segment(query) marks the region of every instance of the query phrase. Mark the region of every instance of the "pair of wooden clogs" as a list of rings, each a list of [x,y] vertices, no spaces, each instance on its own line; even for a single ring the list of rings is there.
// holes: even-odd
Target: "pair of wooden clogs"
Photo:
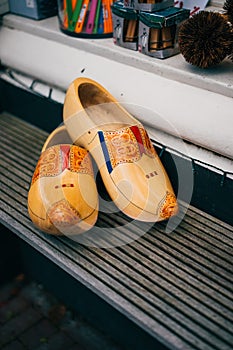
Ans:
[[[47,233],[72,235],[85,232],[94,226],[98,216],[98,194],[95,181],[90,154],[95,160],[106,188],[111,198],[121,211],[131,218],[142,221],[153,222],[164,220],[176,214],[178,209],[176,198],[167,175],[142,124],[125,110],[110,93],[95,81],[85,78],[78,78],[69,86],[65,100],[63,114],[65,125],[59,127],[47,138],[33,176],[28,196],[28,210],[33,223]]]

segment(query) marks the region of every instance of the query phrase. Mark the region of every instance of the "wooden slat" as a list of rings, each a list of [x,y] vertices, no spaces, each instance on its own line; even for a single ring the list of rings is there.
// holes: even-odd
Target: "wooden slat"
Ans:
[[[2,115],[1,113],[1,126],[6,128],[11,129],[16,131],[16,133],[21,134],[25,132],[28,136],[33,135],[38,139],[38,137],[42,137],[43,138],[47,136],[47,133],[39,128],[29,123],[25,123],[22,119],[18,118],[16,118],[13,116],[7,113],[3,113]],[[21,130],[21,133],[19,133],[19,130]],[[17,131],[18,129],[18,133]]]
[[[10,115],[0,115],[0,145],[4,152],[0,156],[0,179],[1,185],[0,218],[1,222],[20,237],[54,262],[88,288],[105,300],[112,306],[170,349],[224,349],[229,350],[233,348],[233,275],[232,271],[233,243],[233,228],[191,206],[180,224],[172,234],[165,234],[165,224],[159,223],[147,230],[142,223],[132,222],[129,230],[126,225],[131,220],[115,210],[114,204],[102,200],[100,204],[100,213],[96,226],[86,236],[91,246],[85,246],[66,237],[55,237],[45,234],[33,226],[27,213],[27,196],[32,174],[47,134],[39,129]],[[118,247],[103,249],[90,247],[98,241],[98,244],[115,243]],[[93,240],[97,227],[103,232]],[[123,244],[126,239],[129,243]],[[114,226],[115,230],[109,231]]]
[[[17,157],[10,157],[4,153],[5,154],[0,154],[0,157],[1,165],[4,166],[4,163],[6,167],[10,166],[14,167],[19,170],[22,174],[25,174],[29,176],[30,177],[32,176],[32,172],[34,171],[35,166],[29,166],[28,162],[24,162],[24,161],[19,162]]]
[[[169,257],[174,257],[177,262],[180,260],[187,266],[191,266],[195,268],[199,277],[200,272],[208,276],[209,280],[214,280],[219,284],[224,286],[232,292],[233,291],[233,287],[232,283],[227,281],[225,277],[225,270],[217,268],[207,260],[194,253],[179,243],[174,244],[173,239],[173,235],[171,236],[166,235],[161,225],[157,224],[155,229],[150,231],[150,235],[145,235],[143,238],[149,241],[151,251],[153,251],[155,246],[160,247],[163,251],[168,253]],[[115,217],[114,219],[115,221],[119,218]]]
[[[224,228],[225,234],[223,234],[220,232],[212,228],[208,227],[202,223],[201,231],[200,228],[199,222],[195,221],[197,220],[191,216],[189,216],[190,212],[189,212],[183,220],[181,225],[184,227],[192,227],[192,232],[193,232],[198,235],[203,239],[211,242],[211,244],[215,244],[219,247],[221,247],[221,241],[223,244],[223,248],[224,246],[227,251],[229,246],[231,250],[232,253],[233,243],[232,236],[233,232],[229,231],[227,232]],[[228,233],[228,234],[226,237],[226,233]]]
[[[228,233],[233,232],[233,227],[226,223],[206,213],[205,213],[194,207],[191,207],[190,211],[189,209],[190,216],[196,219],[198,223],[199,219],[203,224],[210,228],[214,229],[218,232],[223,234],[224,235],[228,235]]]
[[[4,125],[3,124],[0,133],[1,137],[5,137],[11,144],[13,143],[17,145],[18,146],[23,145],[21,146],[25,146],[26,143],[31,149],[33,147],[36,151],[40,150],[42,143],[43,145],[44,140],[44,136],[40,137],[36,135],[31,134],[27,135],[28,131],[26,130],[21,130],[20,134],[16,131],[20,128],[15,125],[13,130],[13,128],[10,128]],[[27,136],[25,139],[25,135]]]
[[[141,261],[142,256],[138,254],[128,246],[126,247],[113,249],[109,252],[96,249],[89,249],[85,252],[85,256],[89,256],[91,260],[96,262],[98,256],[100,265],[103,259],[108,266],[107,270],[109,271],[109,267],[113,269],[113,277],[115,274],[116,265],[118,270],[125,274],[131,279],[137,282],[138,286],[143,286],[147,292],[154,293],[159,296],[165,298],[167,303],[173,306],[175,312],[178,310],[181,314],[185,313],[187,317],[186,326],[190,325],[193,328],[191,319],[198,315],[200,324],[205,327],[209,324],[214,332],[218,331],[218,335],[221,336],[221,332],[226,339],[228,339],[231,332],[232,323],[226,320],[224,311],[228,313],[229,319],[232,319],[233,313],[225,308],[219,308],[219,312],[222,316],[212,313],[208,303],[206,305],[209,307],[204,307],[205,300],[202,300],[203,294],[202,292],[201,298],[197,295],[195,299],[187,298],[191,295],[188,290],[186,295],[182,289],[181,290],[173,283],[175,279],[171,274],[169,282],[168,272],[165,276],[158,274],[161,268],[157,269],[155,263],[153,272],[136,261]],[[227,332],[215,325],[216,322],[220,325],[224,324]],[[74,244],[69,241],[66,241],[67,245],[72,249],[74,249]],[[152,303],[154,297],[150,296],[150,302]],[[147,297],[144,289],[142,296]],[[199,335],[201,330],[196,329]],[[154,303],[158,308],[158,302]],[[137,293],[139,293],[139,289],[137,287]],[[202,316],[206,314],[206,318]],[[212,318],[212,322],[208,319]],[[199,298],[201,302],[197,300]]]
[[[19,142],[15,142],[13,136],[11,141],[10,139],[6,137],[6,134],[0,133],[0,137],[5,140],[5,149],[11,158],[12,156],[16,156],[16,154],[19,159],[25,160],[34,166],[35,162],[37,162],[38,158],[38,151],[34,145],[32,147],[29,142],[28,144],[26,141],[21,143],[21,145]],[[12,149],[12,144],[14,144],[14,149]]]
[[[17,165],[12,165],[9,161],[8,165],[4,162],[2,162],[2,167],[0,175],[2,173],[3,173],[5,177],[7,174],[7,180],[10,179],[15,180],[16,185],[17,184],[19,184],[23,187],[26,186],[24,187],[28,188],[28,183],[29,183],[31,179],[31,175],[27,174],[26,174],[19,169]]]

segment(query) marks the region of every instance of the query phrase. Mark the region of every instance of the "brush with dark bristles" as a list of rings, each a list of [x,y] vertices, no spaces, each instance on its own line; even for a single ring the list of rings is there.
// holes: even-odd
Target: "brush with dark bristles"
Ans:
[[[207,68],[218,64],[229,55],[232,53],[233,37],[232,25],[228,21],[225,15],[215,12],[201,11],[181,24],[179,32],[178,41],[181,53],[188,62],[201,68]]]
[[[223,9],[225,10],[228,17],[228,19],[231,23],[233,26],[233,0],[226,0],[224,4]]]
[[[225,10],[228,17],[228,19],[231,23],[233,27],[233,0],[226,0],[224,4],[223,9]],[[231,55],[230,53],[229,57],[233,62],[233,45],[232,43]]]

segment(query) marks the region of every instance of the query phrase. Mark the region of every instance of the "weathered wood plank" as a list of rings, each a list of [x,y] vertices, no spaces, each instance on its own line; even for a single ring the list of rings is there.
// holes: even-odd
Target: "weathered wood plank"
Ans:
[[[59,246],[57,245],[53,247],[56,238],[45,235],[42,245],[41,238],[33,233],[30,228],[21,224],[22,220],[21,214],[16,211],[15,209],[5,205],[5,210],[1,212],[1,219],[3,223],[5,220],[5,225],[32,246],[53,261],[79,281],[102,297],[119,310],[133,319],[136,323],[140,323],[140,326],[148,331],[153,335],[161,339],[161,341],[169,344],[171,342],[172,346],[175,346],[179,349],[192,349],[193,347],[192,342],[199,344],[199,347],[208,350],[212,347],[199,339],[194,340],[191,336],[191,341],[186,337],[182,339],[183,332],[181,327],[181,333],[176,334],[173,329],[171,331],[165,324],[165,327],[162,323],[151,318],[144,309],[138,308],[135,304],[131,302],[120,293],[117,288],[115,289],[110,282],[106,284],[106,281],[99,269],[94,269],[98,276],[97,280],[87,270],[90,264],[86,261],[80,268],[81,257],[76,255],[75,258],[75,264],[71,259],[66,257],[64,246],[62,248],[62,252],[59,251]],[[52,245],[45,244],[46,240],[51,241]],[[31,226],[30,222],[28,227]]]
[[[232,233],[233,233],[233,227],[228,224],[224,222],[219,220],[219,219],[212,216],[207,213],[205,213],[198,209],[194,207],[191,207],[191,209],[189,212],[191,217],[195,219],[196,219],[197,222],[201,221],[203,224],[210,228],[214,229],[218,232],[223,234],[227,234],[228,231]],[[193,224],[195,222],[194,220]]]
[[[39,152],[42,144],[43,144],[45,138],[43,137],[39,138],[36,138],[36,136],[32,134],[28,134],[27,130],[21,130],[16,124],[16,129],[14,130],[11,128],[4,126],[1,125],[0,136],[5,138],[10,141],[9,142],[14,144],[20,147],[20,146],[24,146],[25,148],[25,144],[32,149],[32,148],[37,152]],[[20,133],[16,131],[20,129]]]
[[[19,127],[20,129],[21,130],[27,132],[28,134],[35,135],[37,139],[39,136],[44,137],[48,134],[45,131],[32,124],[28,123],[26,123],[21,119],[10,114],[6,113],[2,113],[1,116],[1,125],[5,125],[8,128],[10,128],[16,131],[16,134]]]
[[[2,115],[0,119],[0,143],[5,152],[0,157],[1,164],[0,173],[1,190],[0,201],[0,221],[12,231],[59,266],[68,273],[150,334],[170,349],[203,349],[230,350],[233,346],[233,273],[232,268],[233,248],[233,228],[226,224],[190,206],[183,220],[171,235],[165,233],[165,224],[159,222],[148,229],[139,222],[132,222],[129,230],[126,225],[132,220],[119,213],[111,202],[101,201],[99,218],[96,225],[100,228],[105,228],[106,234],[96,237],[95,227],[90,231],[89,240],[91,246],[84,246],[66,237],[56,237],[45,234],[33,226],[27,213],[27,194],[34,169],[47,133],[10,115]],[[100,243],[115,243],[118,247],[105,249],[91,247],[96,240]],[[132,242],[125,246],[125,239]],[[106,232],[114,226],[115,230]]]

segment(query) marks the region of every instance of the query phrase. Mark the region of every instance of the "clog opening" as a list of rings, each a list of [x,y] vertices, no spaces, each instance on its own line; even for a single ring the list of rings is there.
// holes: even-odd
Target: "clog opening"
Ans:
[[[71,144],[73,143],[65,127],[66,126],[62,126],[58,128],[51,134],[50,135],[44,145],[43,150],[43,151],[49,148],[50,147],[57,145],[66,144]]]
[[[91,106],[100,104],[105,103],[110,103],[112,102],[110,98],[102,91],[96,86],[92,84],[88,83],[84,83],[79,86],[79,90],[78,91],[80,99],[84,108],[87,108]]]
[[[117,129],[138,123],[112,96],[107,94],[106,92],[95,85],[90,83],[84,83],[78,86],[78,95],[83,107],[85,111],[89,116],[94,124],[99,126],[101,125],[102,129]]]

